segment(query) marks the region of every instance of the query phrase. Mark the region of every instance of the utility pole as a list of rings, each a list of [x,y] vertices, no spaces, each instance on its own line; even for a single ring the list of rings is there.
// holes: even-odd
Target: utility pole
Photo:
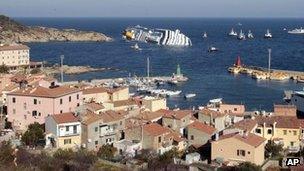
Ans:
[[[61,83],[63,83],[63,63],[64,55],[60,55],[61,65]]]
[[[148,56],[147,58],[147,75],[148,79],[150,75],[150,61]]]
[[[269,47],[268,52],[269,53],[268,60],[268,72],[270,75],[271,62],[271,50]]]

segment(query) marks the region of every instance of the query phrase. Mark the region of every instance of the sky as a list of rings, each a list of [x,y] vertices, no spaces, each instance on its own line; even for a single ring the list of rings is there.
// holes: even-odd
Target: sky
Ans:
[[[0,14],[4,14],[13,17],[221,17],[253,17],[274,18],[289,17],[304,18],[304,0],[0,0]]]

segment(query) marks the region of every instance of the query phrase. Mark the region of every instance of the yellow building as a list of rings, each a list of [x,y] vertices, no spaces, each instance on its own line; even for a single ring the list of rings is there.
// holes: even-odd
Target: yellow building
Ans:
[[[230,133],[232,134],[228,134],[220,136],[217,140],[211,142],[211,160],[220,159],[232,165],[248,161],[249,162],[259,165],[262,165],[264,162],[264,154],[266,139],[251,133]]]
[[[45,124],[46,138],[46,147],[53,148],[77,148],[81,146],[81,124],[77,117],[72,113],[64,113],[62,114],[51,115],[47,117],[46,118]]]
[[[144,108],[152,112],[159,111],[157,110],[163,109],[167,109],[167,107],[166,98],[161,98],[149,97],[145,97],[142,101],[142,106],[143,104]]]

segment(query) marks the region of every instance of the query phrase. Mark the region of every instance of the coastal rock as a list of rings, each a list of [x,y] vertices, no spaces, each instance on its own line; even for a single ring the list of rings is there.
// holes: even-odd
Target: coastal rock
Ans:
[[[38,27],[31,27],[25,26],[13,20],[6,16],[0,15],[0,39],[1,43],[20,42],[20,43],[25,42],[38,42],[61,41],[89,41],[100,42],[111,41],[111,38],[101,33],[90,31],[81,31],[73,29],[61,29],[42,27],[36,26]]]

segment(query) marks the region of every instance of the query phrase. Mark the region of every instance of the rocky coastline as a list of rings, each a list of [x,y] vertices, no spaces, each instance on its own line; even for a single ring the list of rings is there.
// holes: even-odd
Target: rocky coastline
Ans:
[[[9,43],[13,42],[22,43],[39,42],[62,41],[80,41],[103,42],[107,42],[113,39],[102,33],[90,31],[83,31],[72,29],[61,29],[42,27],[38,26],[32,27],[23,25],[3,15],[0,15],[0,43]]]

